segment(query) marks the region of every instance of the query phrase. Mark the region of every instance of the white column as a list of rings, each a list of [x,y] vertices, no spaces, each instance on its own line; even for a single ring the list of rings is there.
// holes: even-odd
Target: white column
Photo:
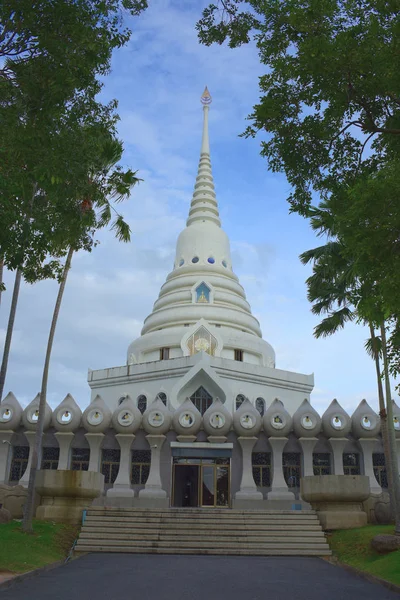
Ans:
[[[25,431],[24,434],[28,440],[29,446],[29,457],[27,467],[25,473],[19,481],[19,485],[26,487],[28,487],[30,471],[31,467],[32,460],[33,450],[35,443],[36,431]],[[39,455],[38,468],[39,470],[41,466],[41,460],[40,462],[41,457]]]
[[[313,437],[311,438],[299,438],[298,440],[302,448],[303,454],[303,477],[308,476],[314,476],[313,465],[313,451],[318,439]]]
[[[151,462],[149,476],[144,489],[139,491],[139,498],[166,498],[167,494],[165,490],[162,489],[160,467],[160,460],[161,450],[166,438],[166,435],[154,435],[150,434],[146,436],[151,450]]]
[[[252,470],[252,450],[257,441],[258,437],[238,437],[238,441],[240,444],[242,451],[242,476],[239,490],[235,495],[235,499],[246,500],[263,500],[263,494],[258,490],[254,481]]]
[[[382,489],[379,485],[375,477],[373,469],[373,462],[372,457],[373,451],[376,446],[377,439],[364,438],[360,438],[359,441],[363,452],[364,468],[364,475],[369,477],[370,483],[370,488],[371,494],[382,494]]]
[[[272,460],[273,474],[271,491],[268,494],[268,500],[294,500],[295,498],[294,493],[289,491],[283,475],[283,469],[282,458],[283,450],[287,442],[287,437],[270,437],[269,439],[272,449]]]
[[[70,432],[57,432],[54,434],[59,444],[59,459],[58,466],[57,470],[68,470],[70,467],[70,447],[74,437],[74,433]]]
[[[397,449],[398,467],[400,473],[400,438],[396,440]]]
[[[103,441],[104,437],[104,433],[88,433],[84,435],[88,442],[90,449],[90,458],[88,471],[93,471],[97,472],[100,471],[101,445]]]
[[[116,434],[115,437],[119,444],[121,450],[119,472],[112,488],[107,491],[107,497],[134,497],[134,492],[131,488],[131,446],[136,436],[133,434]]]
[[[344,449],[348,441],[346,438],[328,438],[331,445],[333,454],[333,474],[338,475],[344,475],[343,460],[343,455]]]
[[[11,458],[12,449],[11,444],[11,439],[14,433],[12,430],[8,430],[0,432],[0,484],[8,483],[8,472],[9,462]]]

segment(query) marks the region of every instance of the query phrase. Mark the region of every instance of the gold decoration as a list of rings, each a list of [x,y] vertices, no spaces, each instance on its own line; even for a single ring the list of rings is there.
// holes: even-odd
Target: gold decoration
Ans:
[[[208,90],[207,85],[201,97],[201,102],[203,105],[207,105],[211,104],[212,100],[212,98]]]
[[[198,302],[201,303],[208,303],[208,299],[206,297],[204,293],[204,290],[202,290],[201,294],[198,299]]]

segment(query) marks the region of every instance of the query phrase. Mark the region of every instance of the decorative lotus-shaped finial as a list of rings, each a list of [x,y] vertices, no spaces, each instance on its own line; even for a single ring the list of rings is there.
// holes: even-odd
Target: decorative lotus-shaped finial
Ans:
[[[207,86],[206,86],[203,93],[201,97],[201,102],[203,105],[207,105],[211,104],[212,100],[212,98],[208,90]]]
[[[58,431],[71,432],[76,431],[79,427],[81,422],[82,412],[71,395],[69,393],[64,399],[55,409],[52,416],[52,424]]]

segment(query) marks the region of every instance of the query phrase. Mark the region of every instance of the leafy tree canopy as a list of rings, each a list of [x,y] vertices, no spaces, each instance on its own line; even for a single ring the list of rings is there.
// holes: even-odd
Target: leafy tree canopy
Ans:
[[[264,130],[270,134],[270,139],[262,143],[262,153],[268,160],[273,170],[283,171],[294,188],[288,199],[293,209],[305,214],[312,199],[312,191],[318,191],[323,195],[333,191],[346,175],[356,173],[365,144],[384,161],[387,151],[399,160],[400,148],[400,73],[397,65],[400,52],[400,2],[396,0],[221,0],[204,10],[202,18],[197,25],[200,41],[205,44],[228,42],[234,48],[255,39],[261,61],[268,70],[260,79],[261,98],[250,118],[252,124],[246,131],[246,135],[255,135],[257,131]]]
[[[339,278],[314,256],[314,284],[321,285],[321,276],[327,289],[314,289],[316,300],[319,293],[336,292],[338,303],[333,318],[337,323],[355,316],[349,306],[357,306],[356,315],[373,315],[376,305],[393,328],[390,340],[397,355],[400,341],[400,187],[398,174],[400,170],[400,72],[397,67],[400,54],[400,0],[220,0],[205,9],[197,27],[200,41],[207,45],[227,42],[232,49],[254,40],[266,72],[259,79],[261,98],[249,117],[251,124],[243,135],[254,136],[261,130],[267,133],[261,152],[273,170],[285,172],[292,189],[287,199],[292,210],[310,218],[317,233],[327,235],[332,250],[346,271]],[[354,289],[363,291],[353,304],[343,300],[348,264],[356,284]],[[317,201],[321,203],[317,209],[311,205]]]
[[[23,268],[28,279],[50,275],[56,272],[57,262],[45,260],[49,255],[62,255],[71,243],[70,231],[81,203],[88,173],[99,152],[99,147],[106,131],[110,137],[115,134],[116,102],[103,106],[95,98],[102,87],[97,78],[108,71],[112,50],[128,41],[131,32],[122,25],[122,11],[137,15],[147,6],[146,0],[60,0],[46,1],[5,0],[0,7],[0,128],[0,255],[8,268]],[[101,206],[94,193],[93,206]]]

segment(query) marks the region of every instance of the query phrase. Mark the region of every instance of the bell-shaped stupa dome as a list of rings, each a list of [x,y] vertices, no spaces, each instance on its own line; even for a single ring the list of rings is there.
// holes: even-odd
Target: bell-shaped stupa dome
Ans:
[[[52,424],[57,431],[70,432],[74,432],[80,427],[82,415],[82,411],[70,394],[67,394],[63,401],[54,409],[52,416]]]
[[[39,410],[40,396],[39,392],[32,401],[24,410],[22,416],[22,420],[23,424],[28,431],[36,430],[38,420],[39,416]],[[52,415],[52,411],[50,407],[46,401],[45,409],[45,413],[43,429],[46,430],[50,426]]]
[[[232,425],[232,416],[225,406],[219,398],[215,398],[213,402],[205,412],[203,416],[203,425],[204,429],[209,436],[226,436],[230,430]]]
[[[208,126],[208,115],[211,98],[207,89],[201,98],[205,109],[199,167],[186,226],[178,237],[174,265],[159,293],[152,312],[145,320],[141,336],[129,346],[127,360],[128,364],[133,364],[154,361],[159,353],[168,348],[171,357],[185,356],[204,351],[214,356],[233,357],[235,348],[241,348],[243,362],[249,362],[271,367],[275,367],[275,354],[273,349],[262,337],[259,323],[252,313],[243,288],[233,271],[229,240],[221,225],[211,166]]]
[[[200,412],[189,398],[188,397],[174,413],[172,419],[173,429],[180,435],[196,435],[200,430],[202,422],[202,417]]]
[[[321,418],[314,408],[311,405],[307,398],[305,399],[294,414],[293,417],[293,428],[295,433],[298,438],[306,437],[315,437],[321,430]]]
[[[247,397],[233,415],[233,423],[235,431],[239,437],[251,437],[257,435],[260,431],[262,424],[262,419],[260,414],[248,399]]]
[[[363,399],[354,412],[352,416],[352,432],[356,438],[373,438],[377,436],[380,430],[380,421],[378,416],[369,405],[365,399]]]
[[[168,432],[171,426],[172,417],[171,413],[158,396],[153,403],[151,403],[143,415],[142,425],[147,433],[155,435],[162,435]]]
[[[22,414],[23,411],[21,406],[16,398],[12,392],[9,392],[0,405],[0,430],[14,430],[18,428],[21,422]]]
[[[335,398],[322,416],[322,424],[325,435],[329,438],[339,438],[347,436],[351,429],[351,418],[341,406]]]
[[[118,406],[114,411],[112,417],[112,426],[117,433],[135,433],[140,427],[142,420],[142,415],[141,413],[129,395],[125,395],[125,397],[121,398]]]
[[[112,416],[111,411],[100,395],[97,395],[91,404],[87,407],[82,416],[82,426],[90,433],[103,433],[110,427]]]
[[[283,404],[277,397],[271,404],[265,413],[263,418],[264,430],[268,436],[275,437],[286,437],[292,429],[292,418],[285,408]]]

